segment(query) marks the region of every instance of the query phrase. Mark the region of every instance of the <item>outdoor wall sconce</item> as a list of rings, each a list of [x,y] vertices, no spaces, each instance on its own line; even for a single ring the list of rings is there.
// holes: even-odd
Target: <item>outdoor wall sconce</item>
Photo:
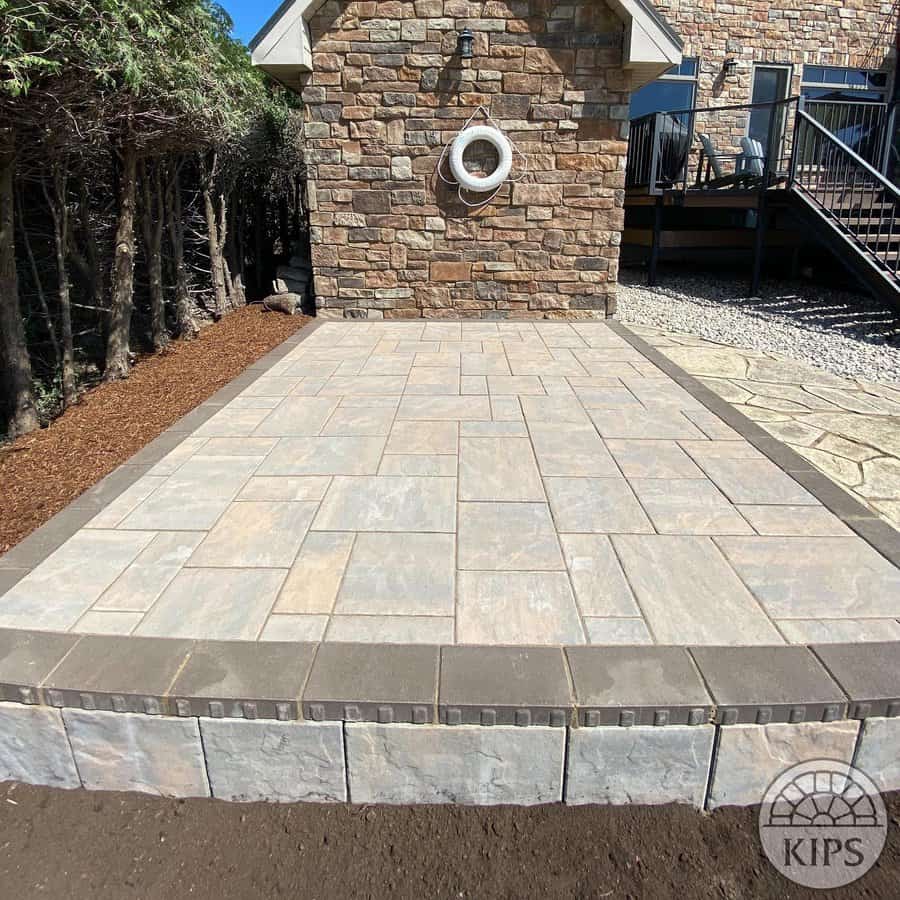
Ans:
[[[457,54],[462,59],[473,59],[474,34],[469,28],[465,28],[458,34],[457,49]]]
[[[735,74],[736,74],[738,66],[737,60],[733,57],[727,57],[724,62],[723,67],[723,73],[726,78]]]

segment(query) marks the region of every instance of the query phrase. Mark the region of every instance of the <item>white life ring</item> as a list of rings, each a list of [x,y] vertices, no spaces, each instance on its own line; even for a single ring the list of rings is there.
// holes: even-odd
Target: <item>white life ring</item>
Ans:
[[[512,168],[512,148],[508,139],[499,129],[484,124],[463,129],[453,141],[450,154],[450,170],[461,188],[474,192],[488,192],[496,189],[506,180]],[[497,151],[499,159],[496,169],[488,175],[478,177],[467,171],[463,163],[463,153],[475,141],[485,141],[491,144]]]

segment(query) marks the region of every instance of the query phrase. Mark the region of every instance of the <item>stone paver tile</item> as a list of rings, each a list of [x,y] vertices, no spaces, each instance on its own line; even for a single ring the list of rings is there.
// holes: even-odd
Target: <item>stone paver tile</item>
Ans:
[[[532,376],[487,375],[489,393],[493,395],[539,395],[543,396],[545,392],[539,377]]]
[[[340,589],[335,609],[336,614],[399,615],[453,615],[454,606],[455,542],[452,534],[374,534],[368,533],[357,536]]]
[[[180,531],[169,533],[160,533],[150,543],[99,598],[94,605],[93,610],[143,612],[149,609],[180,570],[205,537],[205,532]]]
[[[419,340],[408,340],[402,339],[397,342],[395,353],[410,354],[436,352],[435,346],[435,342]]]
[[[585,616],[584,623],[587,631],[589,642],[594,645],[648,645],[653,644],[653,639],[643,619],[639,618],[594,618]]]
[[[202,456],[207,457],[221,456],[230,457],[265,457],[277,444],[277,438],[263,438],[244,437],[240,438],[211,438],[207,440],[202,449]]]
[[[586,369],[573,357],[566,359],[553,358],[547,359],[528,358],[528,356],[510,355],[510,366],[514,376],[533,376],[565,378],[570,376],[575,377],[586,375]]]
[[[254,433],[258,436],[289,437],[318,435],[337,405],[336,401],[330,397],[288,397],[261,422]]]
[[[193,434],[198,437],[239,437],[252,435],[257,427],[273,412],[267,408],[249,408],[233,407],[229,405],[223,408],[204,423]]]
[[[818,501],[788,475],[768,459],[747,459],[703,458],[697,460],[708,476],[734,504],[818,505]]]
[[[762,453],[746,441],[740,440],[682,440],[678,443],[688,454],[696,460],[708,458],[755,459],[760,459],[764,458]]]
[[[525,396],[520,399],[525,418],[529,425],[537,423],[547,423],[589,424],[590,420],[584,408],[575,397],[556,396],[548,397],[533,397]]]
[[[596,388],[576,387],[575,392],[580,402],[588,409],[633,409],[640,412],[644,409],[638,400],[626,387],[610,387]]]
[[[545,476],[619,476],[619,471],[605,444],[591,424],[543,423],[531,423],[530,432],[540,471]]]
[[[193,531],[210,529],[230,504],[230,500],[226,498],[197,498],[185,497],[178,487],[167,487],[158,490],[135,510],[121,525],[121,529],[152,529]]]
[[[301,376],[264,376],[255,380],[242,392],[241,396],[248,397],[285,397],[300,384]]]
[[[145,615],[141,612],[101,611],[89,610],[73,626],[72,631],[81,634],[110,635],[130,635]]]
[[[896,619],[880,618],[870,619],[779,619],[776,623],[789,642],[803,644],[826,643],[900,641],[900,624]]]
[[[606,438],[665,440],[704,439],[704,434],[679,411],[666,408],[641,411],[626,409],[617,410],[595,409],[590,411],[590,416],[601,436]]]
[[[741,505],[736,508],[760,535],[804,536],[817,537],[828,536],[849,536],[854,533],[838,517],[822,506]]]
[[[629,481],[643,507],[658,532],[663,534],[732,535],[753,534],[753,530],[747,522],[713,483],[703,478],[636,478]]]
[[[458,341],[462,340],[462,334],[461,323],[455,322],[427,322],[421,336],[421,340],[426,341]]]
[[[440,341],[439,353],[482,353],[482,344],[481,340],[466,338],[462,340],[450,341]]]
[[[0,627],[64,631],[69,629],[96,600],[153,540],[155,533],[140,531],[131,532],[94,530],[86,530],[77,533],[32,571],[15,584],[3,596],[0,608]]]
[[[313,615],[273,614],[268,619],[259,637],[258,641],[295,642],[317,642],[323,639],[329,619],[328,615]]]
[[[493,422],[460,422],[460,437],[528,437],[528,431],[523,421],[497,421]]]
[[[320,501],[324,497],[331,480],[330,476],[255,476],[250,478],[236,500],[281,501]]]
[[[718,537],[717,542],[738,573],[774,618],[860,618],[900,616],[900,571],[864,541],[855,537]]]
[[[191,436],[185,438],[182,442],[152,466],[147,475],[152,476],[167,476],[172,474],[207,442],[208,438]],[[273,401],[276,403],[281,401]]]
[[[495,396],[490,398],[490,405],[491,417],[494,422],[523,422],[523,413],[518,396]]]
[[[412,368],[423,368],[434,367],[447,368],[459,370],[460,366],[460,353],[456,352],[442,352],[438,351],[416,353]]]
[[[399,394],[391,396],[365,395],[355,396],[351,395],[341,397],[339,401],[339,407],[346,408],[364,408],[383,407],[390,408],[396,411],[399,405],[401,399]]]
[[[417,367],[410,372],[404,394],[405,396],[424,395],[460,395],[460,372],[459,368],[435,367]]]
[[[783,640],[760,606],[710,540],[702,537],[655,535],[651,536],[619,535],[612,540],[654,638],[659,644],[782,644]]]
[[[255,456],[244,456],[210,457],[196,455],[181,466],[151,498],[151,502],[161,495],[168,494],[180,496],[185,500],[196,499],[233,499],[260,464],[260,458]],[[140,513],[141,507],[137,507],[136,513]],[[134,527],[130,523],[125,527]]]
[[[414,354],[410,353],[373,353],[364,364],[360,371],[361,376],[402,375],[408,375],[412,366]]]
[[[375,475],[386,441],[385,435],[377,436],[355,436],[300,438],[284,438],[260,466],[256,474],[261,476],[318,475]]]
[[[366,395],[389,396],[395,394],[400,395],[405,387],[407,379],[406,375],[379,376],[337,375],[330,377],[319,393],[319,397],[333,397],[351,395],[362,396]]]
[[[388,454],[456,454],[458,446],[458,423],[452,421],[422,422],[396,421],[392,427],[384,452]]]
[[[504,571],[531,571],[564,570],[564,565],[558,538],[547,503],[493,503],[459,503],[458,548],[458,569]]]
[[[453,644],[455,618],[436,616],[409,616],[335,615],[331,617],[325,641],[361,643],[430,644]]]
[[[184,569],[169,586],[137,630],[137,634],[145,636],[190,638],[216,640],[255,640],[265,622],[286,574],[286,570],[268,569]]]
[[[383,436],[389,433],[395,414],[394,409],[383,407],[342,407],[335,410],[322,431],[322,436]]]
[[[453,455],[426,455],[422,454],[402,455],[394,455],[384,454],[377,475],[390,476],[432,476],[453,477],[457,476],[457,457]]]
[[[459,500],[520,501],[545,501],[544,491],[530,442],[523,438],[461,438],[460,443],[459,476]]]
[[[487,421],[491,420],[491,408],[487,396],[433,396],[425,397],[403,396],[397,415],[398,420],[448,421],[460,420]]]
[[[625,476],[629,478],[660,479],[704,479],[704,474],[675,441],[631,440],[609,439],[606,444]]]
[[[144,476],[138,480],[124,491],[87,523],[86,528],[93,529],[111,529],[117,526],[158,488],[165,484],[166,479],[162,477]]]
[[[900,497],[900,459],[892,458],[879,458],[862,463],[862,478],[864,483],[856,488],[857,493],[866,498],[891,500]],[[853,484],[848,478],[844,483]]]
[[[562,534],[561,539],[566,562],[581,612],[584,616],[609,617],[640,617],[640,612],[609,539],[606,535]]]
[[[685,411],[685,415],[696,425],[712,440],[740,440],[740,434],[721,420],[718,416],[706,409],[693,409]]]
[[[461,371],[463,376],[510,375],[510,368],[506,356],[501,353],[462,353],[461,358]]]
[[[317,396],[326,383],[327,379],[323,378],[304,377],[298,386],[291,391],[291,396]]]
[[[488,394],[487,380],[485,376],[477,375],[464,375],[460,377],[460,393],[464,395],[484,395]]]
[[[187,565],[193,567],[284,568],[291,566],[317,508],[316,502],[245,501],[231,505],[192,556]]]
[[[558,376],[541,376],[541,382],[547,395],[556,396],[573,396],[574,392],[567,378]]]
[[[289,573],[274,608],[275,613],[331,614],[353,543],[354,535],[346,532],[331,533],[323,532],[309,532],[306,537]]]
[[[829,674],[839,683],[845,695],[850,699],[849,716],[853,718],[862,718],[868,716],[886,716],[895,717],[900,701],[900,643],[893,641],[867,643],[864,649],[855,644],[827,643],[814,645],[812,649],[828,670]]]
[[[333,375],[339,364],[339,358],[337,353],[332,361],[308,359],[301,359],[289,362],[285,369],[285,376],[298,376],[320,378],[320,377],[327,378]]]
[[[514,644],[582,644],[586,640],[568,577],[563,573],[534,573],[459,572],[457,615],[457,643]]]
[[[570,533],[653,533],[653,527],[624,478],[547,478],[545,482],[558,531]]]
[[[454,532],[456,513],[456,479],[440,477],[339,477],[335,478],[321,506],[313,525],[314,530],[334,531]]]

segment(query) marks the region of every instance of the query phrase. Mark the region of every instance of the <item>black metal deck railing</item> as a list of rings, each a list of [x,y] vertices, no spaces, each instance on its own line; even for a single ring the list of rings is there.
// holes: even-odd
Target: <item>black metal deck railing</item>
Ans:
[[[805,197],[864,252],[871,256],[886,272],[896,277],[900,260],[900,236],[897,227],[897,214],[900,203],[900,190],[863,157],[803,109],[797,111],[790,176],[790,186]]]

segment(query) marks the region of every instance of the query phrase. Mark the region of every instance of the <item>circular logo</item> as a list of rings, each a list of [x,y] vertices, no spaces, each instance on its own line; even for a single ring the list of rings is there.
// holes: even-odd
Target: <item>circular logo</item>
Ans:
[[[876,786],[864,772],[841,761],[819,759],[799,763],[782,772],[770,785],[764,797],[759,816],[759,833],[763,848],[770,862],[787,878],[798,884],[813,888],[831,889],[850,884],[860,878],[874,865],[883,849],[887,832],[887,816],[883,800]]]

